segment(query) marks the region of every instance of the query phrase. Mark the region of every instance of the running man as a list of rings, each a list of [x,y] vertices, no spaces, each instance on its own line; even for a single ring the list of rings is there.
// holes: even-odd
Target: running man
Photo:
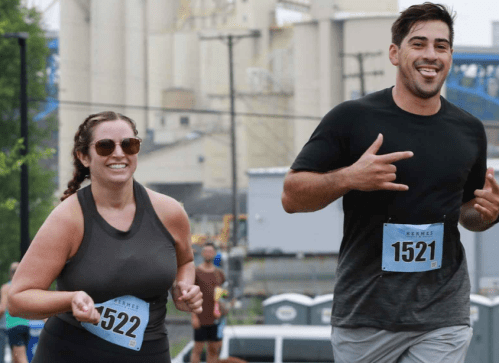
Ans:
[[[207,363],[217,363],[222,343],[222,335],[218,320],[221,316],[215,312],[215,288],[221,286],[225,281],[225,276],[222,270],[213,264],[216,253],[214,243],[208,242],[204,244],[201,254],[203,258],[203,262],[196,268],[195,284],[199,286],[203,296],[203,312],[199,314],[191,313],[192,318],[191,322],[194,329],[194,338],[195,342],[191,357],[191,363],[199,363],[201,354],[206,343],[207,346]],[[224,315],[224,310],[220,315]]]
[[[344,235],[340,250],[332,313],[332,341],[334,358],[336,363],[407,363],[411,362],[454,363],[463,362],[472,336],[469,315],[470,284],[464,248],[461,243],[458,222],[471,231],[484,231],[496,223],[499,213],[499,186],[494,177],[494,170],[486,167],[486,136],[482,122],[441,97],[441,88],[452,64],[453,17],[444,6],[427,2],[404,10],[392,26],[392,43],[389,47],[389,59],[397,69],[395,86],[337,106],[325,116],[297,157],[285,179],[282,201],[285,211],[289,213],[317,211],[343,196],[344,220]]]
[[[18,317],[11,316],[7,310],[8,296],[11,284],[11,281],[19,264],[18,262],[14,262],[10,265],[9,272],[9,282],[2,285],[1,289],[0,312],[0,316],[5,314],[6,318],[6,330],[12,354],[13,363],[28,363],[27,353],[27,349],[30,338],[29,327],[29,320]]]

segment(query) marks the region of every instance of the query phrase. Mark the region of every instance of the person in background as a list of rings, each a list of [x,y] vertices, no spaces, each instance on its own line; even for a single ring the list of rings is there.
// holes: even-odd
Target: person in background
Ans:
[[[33,363],[72,363],[82,361],[96,363],[170,363],[170,355],[165,321],[168,290],[172,289],[173,300],[177,309],[189,312],[202,312],[202,295],[198,286],[194,285],[195,269],[191,245],[189,220],[183,207],[174,199],[146,188],[134,179],[141,142],[134,121],[122,114],[108,111],[89,115],[75,133],[73,152],[74,174],[59,204],[52,212],[38,231],[18,268],[9,292],[8,309],[14,315],[35,319],[49,318],[41,333]],[[57,292],[48,290],[54,280],[57,280]],[[82,181],[90,179],[90,185],[80,188]]]
[[[11,281],[19,264],[18,262],[14,262],[10,265],[9,272],[9,281],[1,286],[0,311],[0,315],[5,315],[6,332],[11,350],[13,363],[28,363],[27,352],[27,348],[30,340],[29,325],[29,321],[23,318],[11,316],[7,308],[8,302],[8,294],[11,287]],[[3,363],[3,355],[1,360]]]
[[[215,244],[208,242],[203,245],[201,253],[203,261],[200,265],[196,267],[196,273],[195,284],[199,286],[203,296],[203,310],[201,314],[191,313],[191,323],[194,330],[194,339],[195,341],[191,356],[191,363],[199,363],[201,354],[206,344],[207,347],[207,363],[217,363],[221,347],[222,339],[221,330],[218,323],[218,319],[227,313],[222,303],[219,305],[219,309],[215,309],[215,289],[221,286],[225,281],[225,276],[222,270],[216,267],[213,262],[216,255]]]
[[[499,187],[492,168],[487,169],[487,142],[483,122],[447,101],[441,94],[441,89],[451,68],[453,48],[453,17],[443,5],[426,2],[404,10],[392,26],[392,42],[388,51],[390,61],[397,69],[395,86],[338,105],[325,116],[297,157],[285,178],[282,199],[283,208],[289,213],[317,211],[343,196],[344,234],[340,249],[332,312],[332,341],[334,361],[338,363],[411,363],[416,362],[463,363],[472,337],[470,322],[470,282],[464,248],[460,240],[458,223],[472,231],[485,231],[498,222],[499,210]]]
[[[5,347],[7,343],[6,326],[6,321],[5,314],[3,314],[0,318],[0,363],[4,363],[5,351]]]

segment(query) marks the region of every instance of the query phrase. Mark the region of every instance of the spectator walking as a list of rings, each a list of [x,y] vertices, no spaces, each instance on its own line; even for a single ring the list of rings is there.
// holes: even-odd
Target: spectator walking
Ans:
[[[196,273],[195,284],[199,286],[203,296],[203,310],[201,314],[191,313],[191,321],[194,331],[194,339],[195,341],[191,356],[191,363],[199,363],[201,354],[206,344],[207,358],[207,363],[217,363],[221,347],[223,325],[220,324],[220,318],[226,314],[226,310],[224,304],[215,304],[215,289],[221,286],[225,281],[225,276],[222,270],[213,264],[216,253],[215,244],[208,242],[203,245],[201,253],[203,261],[200,265],[196,267]]]

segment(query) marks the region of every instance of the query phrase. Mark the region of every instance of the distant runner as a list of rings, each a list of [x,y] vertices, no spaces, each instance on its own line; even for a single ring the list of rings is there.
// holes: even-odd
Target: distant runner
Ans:
[[[192,313],[192,325],[194,329],[194,338],[195,342],[191,357],[191,363],[199,363],[201,354],[205,345],[207,346],[207,363],[217,363],[222,343],[222,333],[223,325],[221,325],[219,319],[227,313],[223,304],[215,304],[215,290],[225,282],[225,276],[222,270],[213,264],[216,253],[216,249],[212,242],[205,243],[201,252],[204,261],[196,269],[196,276],[195,283],[199,286],[203,296],[203,312],[199,314]]]
[[[1,290],[0,312],[0,316],[5,314],[6,320],[6,330],[12,354],[13,363],[28,363],[27,350],[30,338],[29,325],[29,320],[18,317],[14,317],[10,315],[7,309],[8,299],[8,295],[11,285],[11,281],[19,264],[18,262],[14,262],[10,265],[9,272],[9,282],[2,285]]]

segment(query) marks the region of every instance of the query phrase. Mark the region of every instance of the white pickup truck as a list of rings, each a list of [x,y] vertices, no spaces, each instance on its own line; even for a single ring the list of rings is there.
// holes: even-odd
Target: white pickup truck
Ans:
[[[330,363],[334,362],[331,344],[331,326],[291,325],[237,325],[225,327],[221,353],[219,358],[236,357],[251,363],[269,362],[278,363]],[[172,359],[172,363],[190,363],[190,355],[194,342],[190,341],[176,357]]]

